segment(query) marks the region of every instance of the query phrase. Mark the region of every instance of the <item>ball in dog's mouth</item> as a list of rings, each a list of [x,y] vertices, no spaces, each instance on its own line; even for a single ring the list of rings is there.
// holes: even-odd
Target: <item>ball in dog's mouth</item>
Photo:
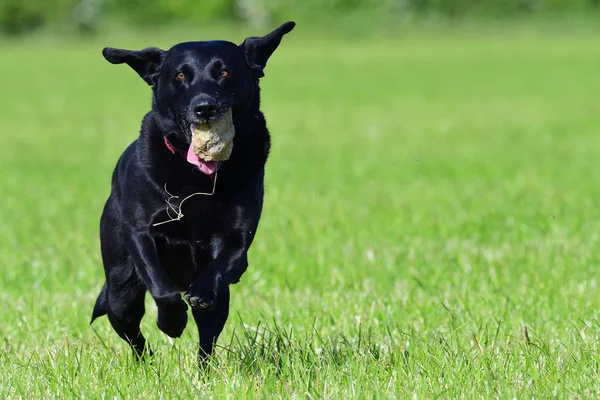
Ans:
[[[218,161],[225,161],[229,159],[231,155],[233,147],[233,139],[235,135],[235,129],[233,124],[231,108],[214,122],[202,124],[191,124],[192,137],[191,144],[187,156],[188,162],[198,166],[202,172],[210,175],[217,171]]]

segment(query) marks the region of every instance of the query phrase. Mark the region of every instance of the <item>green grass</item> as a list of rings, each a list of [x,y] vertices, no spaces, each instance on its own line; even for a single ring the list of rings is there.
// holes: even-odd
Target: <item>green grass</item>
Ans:
[[[521,398],[598,398],[600,394],[600,167],[600,54],[597,30],[545,31],[488,29],[356,40],[316,39],[297,29],[270,60],[263,83],[263,107],[274,141],[267,171],[265,209],[246,275],[232,290],[232,309],[211,373],[198,373],[195,362],[197,335],[192,320],[181,340],[170,340],[155,327],[156,310],[149,297],[143,328],[156,353],[153,363],[138,365],[104,318],[88,326],[93,303],[103,281],[98,239],[98,222],[116,159],[135,136],[150,100],[147,86],[127,67],[108,65],[99,54],[103,45],[141,48],[191,39],[191,34],[117,37],[89,42],[12,42],[0,44],[0,263],[0,398],[406,398],[410,397]],[[240,36],[230,32],[228,38],[239,41]]]

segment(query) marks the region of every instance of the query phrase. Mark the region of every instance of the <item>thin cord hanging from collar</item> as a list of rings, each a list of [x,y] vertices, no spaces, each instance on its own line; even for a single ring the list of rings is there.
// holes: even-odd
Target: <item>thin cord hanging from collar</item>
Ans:
[[[192,197],[197,195],[212,196],[215,192],[218,174],[216,170],[213,182],[213,187],[211,193],[200,192],[196,192],[189,195],[182,200],[179,204],[177,208],[171,203],[171,200],[180,198],[180,196],[176,196],[171,194],[167,189],[167,184],[165,181],[164,190],[170,197],[164,201],[167,203],[166,210],[169,219],[161,222],[155,223],[151,226],[157,226],[176,221],[180,221],[184,216],[181,210],[183,205],[185,201]],[[171,210],[176,213],[176,217],[171,216]]]

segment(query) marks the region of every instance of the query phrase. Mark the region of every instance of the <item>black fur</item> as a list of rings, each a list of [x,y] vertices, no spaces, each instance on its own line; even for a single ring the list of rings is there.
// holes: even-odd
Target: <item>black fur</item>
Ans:
[[[189,42],[179,44],[166,51],[156,48],[133,51],[108,48],[103,50],[104,57],[113,64],[128,63],[152,88],[152,110],[143,118],[140,136],[124,152],[117,163],[112,179],[112,189],[101,218],[100,227],[101,250],[106,280],[93,310],[92,320],[106,314],[115,330],[140,355],[149,350],[139,326],[144,313],[144,296],[148,290],[158,308],[157,326],[174,339],[181,335],[187,323],[187,305],[180,295],[190,304],[200,337],[199,362],[212,353],[213,347],[226,322],[229,310],[229,285],[238,282],[248,266],[247,253],[256,233],[262,209],[264,168],[270,147],[270,138],[260,106],[258,78],[262,77],[268,59],[278,46],[283,36],[294,28],[294,22],[287,22],[266,36],[249,38],[239,45],[224,41]],[[152,225],[168,220],[165,188],[178,199],[171,200],[177,205],[187,196],[196,192],[210,193],[213,188],[213,179],[185,160],[184,155],[190,145],[192,124],[214,120],[226,112],[232,108],[235,130],[234,147],[230,159],[221,163],[217,173],[214,196],[197,195],[187,199],[182,208],[183,218],[157,226]],[[198,111],[198,105],[208,100],[215,105],[214,113],[206,114]],[[165,137],[174,149],[175,154],[165,145]]]

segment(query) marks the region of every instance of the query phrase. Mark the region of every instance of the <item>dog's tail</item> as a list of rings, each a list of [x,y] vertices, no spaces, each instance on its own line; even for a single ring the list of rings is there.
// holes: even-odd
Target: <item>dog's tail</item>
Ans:
[[[100,293],[96,301],[93,311],[91,320],[90,325],[94,322],[95,319],[99,317],[107,314],[107,287],[105,282],[102,288]]]

